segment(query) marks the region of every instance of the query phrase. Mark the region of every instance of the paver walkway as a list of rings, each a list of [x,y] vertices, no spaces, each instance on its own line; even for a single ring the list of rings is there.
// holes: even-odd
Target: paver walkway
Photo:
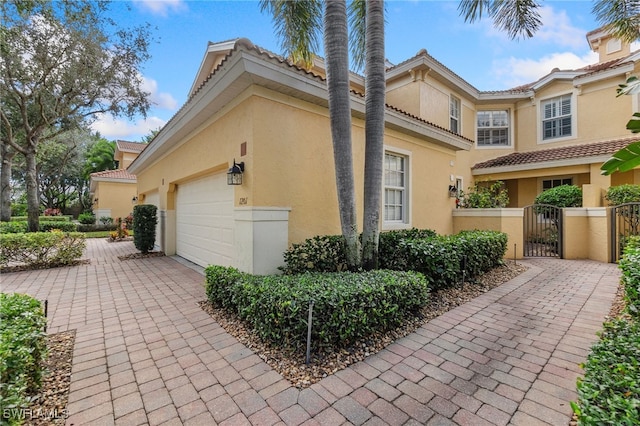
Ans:
[[[535,259],[526,262],[531,268],[515,279],[435,319],[376,354],[341,371],[304,390],[297,389],[211,319],[196,303],[204,298],[203,275],[169,257],[121,261],[116,256],[136,251],[131,242],[109,243],[103,240],[89,240],[87,254],[91,265],[3,274],[2,292],[23,292],[49,302],[49,333],[77,329],[67,425],[183,425],[359,424],[566,425],[572,416],[569,401],[576,399],[575,380],[581,372],[577,364],[584,361],[615,295],[619,276],[616,265],[587,261]]]

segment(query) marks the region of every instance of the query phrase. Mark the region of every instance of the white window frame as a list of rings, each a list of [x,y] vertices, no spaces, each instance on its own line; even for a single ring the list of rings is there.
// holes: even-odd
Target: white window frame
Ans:
[[[385,146],[384,155],[382,186],[381,208],[382,212],[382,230],[405,229],[411,228],[411,216],[410,212],[411,204],[411,152],[396,148]],[[404,187],[391,186],[386,184],[386,176],[387,172],[386,161],[388,155],[403,158],[403,163]],[[387,189],[391,189],[396,190],[401,188],[402,192],[402,217],[399,219],[388,220],[386,215],[387,197]]]
[[[476,111],[476,147],[482,149],[495,149],[512,148],[512,131],[511,124],[512,120],[510,110],[508,109],[493,109],[491,110],[480,110]],[[487,112],[491,113],[498,112],[502,112],[506,113],[507,121],[506,129],[507,137],[507,144],[494,145],[492,144],[480,144],[478,139],[480,139],[478,134],[481,129],[488,130],[496,130],[506,128],[503,126],[492,126],[481,127],[479,123],[478,116],[479,113],[485,113]]]
[[[449,125],[449,130],[457,134],[461,134],[461,112],[462,104],[461,99],[453,95],[450,95],[449,110],[449,116],[450,120]],[[455,120],[456,125],[456,129],[454,129],[452,124]]]
[[[567,93],[540,100],[538,110],[539,111],[538,126],[539,135],[538,142],[540,144],[552,143],[562,141],[573,139],[577,138],[577,105],[575,93]],[[571,121],[570,129],[570,134],[566,135],[556,136],[545,139],[545,133],[544,124],[545,122],[561,120],[564,117],[569,117]],[[554,105],[551,107],[556,109],[556,114],[548,118],[545,118],[545,109],[547,105]],[[568,98],[570,111],[569,114],[562,114],[562,101]]]
[[[567,180],[571,180],[571,184],[574,185],[576,184],[576,176],[574,175],[563,175],[561,176],[552,176],[542,177],[538,179],[538,193],[542,193],[545,189],[544,188],[544,182],[546,181],[561,180],[559,181]],[[562,181],[558,186],[563,185]],[[554,186],[550,187],[553,188]],[[551,188],[546,188],[549,189]]]

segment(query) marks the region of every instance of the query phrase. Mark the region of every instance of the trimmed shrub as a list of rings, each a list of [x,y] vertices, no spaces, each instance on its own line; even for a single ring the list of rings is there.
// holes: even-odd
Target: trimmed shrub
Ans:
[[[13,221],[8,222],[0,222],[0,234],[15,233],[24,233],[28,231],[28,225],[26,221]]]
[[[32,233],[0,234],[0,266],[7,266],[11,261],[34,267],[46,267],[70,264],[81,257],[86,244],[84,234],[79,233],[45,232]]]
[[[65,232],[77,232],[77,224],[72,222],[64,221],[39,221],[39,228],[40,232],[48,232],[54,230],[59,230]]]
[[[344,239],[340,234],[331,236],[317,236],[306,240],[299,244],[293,244],[291,248],[284,253],[285,266],[278,268],[287,274],[294,274],[308,272],[338,272],[347,270],[347,265]],[[433,238],[436,234],[434,230],[411,228],[413,229],[381,232],[379,239],[379,249],[380,269],[389,269],[404,270],[407,262],[402,257],[402,252],[398,249],[400,241],[407,239],[426,238]]]
[[[89,224],[78,224],[77,227],[77,231],[80,232],[84,232],[107,231],[115,231],[117,227],[117,225],[113,224],[109,225]]]
[[[501,264],[506,251],[508,238],[504,233],[492,231],[464,231],[456,235],[440,236],[428,239],[405,240],[400,242],[401,251],[404,251],[408,267],[412,270],[423,273],[430,281],[432,291],[449,287],[459,281],[462,274],[463,262],[466,277],[472,278]]]
[[[67,215],[55,216],[48,216],[44,215],[46,216],[41,216],[39,217],[39,221],[53,222],[69,222],[72,220],[72,216]],[[20,222],[24,221],[25,223],[28,219],[27,216],[12,216],[10,221],[15,221]]]
[[[206,283],[205,290],[207,298],[214,306],[228,308],[233,308],[232,299],[231,288],[238,282],[244,279],[248,279],[249,275],[241,272],[237,269],[230,267],[225,267],[214,265],[210,265],[205,269]]]
[[[578,424],[587,425],[640,425],[640,327],[638,323],[617,320],[605,324],[600,341],[593,346],[583,367],[585,371],[584,378],[577,381],[578,402],[571,402],[572,407],[578,418]]]
[[[105,216],[103,216],[99,218],[99,222],[104,225],[109,225],[114,223],[114,219],[111,217]]]
[[[379,238],[379,265],[380,269],[404,270],[410,270],[409,266],[407,262],[406,254],[401,248],[400,243],[405,240],[426,239],[432,238],[437,235],[435,231],[428,229],[422,229],[412,228],[412,229],[381,232]]]
[[[155,205],[147,204],[143,204],[134,206],[133,217],[134,243],[135,247],[143,253],[146,253],[153,250],[156,238],[157,208]]]
[[[81,213],[78,217],[78,221],[82,224],[88,225],[96,223],[96,219],[94,214],[90,213]]]
[[[379,270],[360,273],[343,272],[335,273],[309,273],[294,275],[250,276],[229,268],[209,267],[207,271],[207,289],[218,289],[207,293],[213,295],[213,302],[233,310],[254,329],[259,336],[266,341],[279,346],[300,349],[306,345],[308,307],[313,300],[312,346],[316,348],[327,347],[344,347],[357,340],[378,331],[384,331],[400,325],[411,315],[416,313],[428,301],[428,286],[424,275],[412,272],[386,271]]]
[[[28,396],[33,394],[40,388],[42,381],[42,371],[41,362],[45,359],[47,351],[44,328],[46,323],[41,303],[29,296],[20,294],[8,294],[0,293],[0,408],[18,408],[27,407],[29,402]],[[6,421],[10,424],[20,424],[20,411],[15,409],[12,413],[9,409],[8,415],[3,412],[2,422]]]
[[[347,270],[347,265],[345,249],[345,242],[342,235],[334,235],[332,236],[317,236],[306,240],[302,243],[298,244],[293,244],[291,248],[284,253],[284,258],[285,266],[278,268],[287,274],[295,274],[307,272],[337,272]]]
[[[640,185],[626,184],[622,185],[609,187],[605,196],[605,199],[608,200],[610,205],[615,206],[627,203],[640,202]]]
[[[534,203],[537,204],[547,204],[562,208],[569,207],[582,207],[582,189],[574,185],[561,185],[544,191],[536,196]]]
[[[622,274],[622,283],[624,287],[624,295],[626,303],[626,309],[636,320],[640,320],[640,240],[635,236],[625,248],[624,254],[619,264]]]

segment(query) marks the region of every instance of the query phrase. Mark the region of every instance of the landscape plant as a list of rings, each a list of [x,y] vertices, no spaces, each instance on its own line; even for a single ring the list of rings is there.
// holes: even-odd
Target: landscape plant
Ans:
[[[265,341],[281,347],[300,350],[306,345],[308,311],[311,302],[313,311],[312,345],[314,349],[330,347],[343,348],[358,339],[379,331],[385,331],[400,325],[409,317],[416,314],[427,302],[429,292],[428,283],[422,273],[378,270],[359,273],[346,272],[334,273],[310,273],[291,275],[254,276],[240,273],[232,268],[208,267],[206,271],[208,296],[213,304],[229,309],[249,324],[259,337]]]
[[[0,266],[8,266],[10,262],[31,267],[48,267],[64,265],[69,265],[81,258],[86,245],[84,233],[66,233],[59,231],[47,232],[0,234]]]
[[[45,358],[47,353],[45,328],[46,322],[41,303],[30,296],[21,294],[10,294],[0,293],[0,406],[2,410],[0,423],[21,424],[23,412],[18,409],[28,407],[29,396],[33,395],[41,386],[43,374],[41,363]]]
[[[84,212],[86,213],[81,213],[78,217],[78,221],[82,224],[88,224],[86,225],[94,224],[96,223],[94,214],[89,212]]]
[[[509,198],[507,189],[502,181],[497,181],[492,183],[486,182],[475,182],[473,186],[469,188],[467,192],[462,192],[459,194],[457,203],[459,207],[466,208],[505,208],[509,203]]]
[[[561,185],[546,190],[540,193],[535,199],[534,204],[546,204],[561,208],[574,207],[582,207],[582,189],[575,185]]]
[[[157,211],[157,207],[154,205],[148,204],[134,205],[133,216],[134,246],[143,253],[147,253],[153,250],[156,237]]]

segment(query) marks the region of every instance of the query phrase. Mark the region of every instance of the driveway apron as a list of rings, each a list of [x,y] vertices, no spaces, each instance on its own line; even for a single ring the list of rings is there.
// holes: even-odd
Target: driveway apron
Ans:
[[[618,266],[593,261],[545,259],[527,259],[527,272],[463,305],[436,318],[381,351],[305,389],[296,388],[202,311],[197,303],[205,299],[203,273],[171,257],[121,260],[117,257],[136,252],[132,242],[109,243],[102,239],[88,240],[86,256],[90,264],[72,267],[2,274],[1,291],[26,293],[49,302],[48,333],[76,329],[67,425],[273,425],[407,424],[514,425],[567,425],[572,416],[569,402],[576,399],[576,379],[581,373],[579,363],[584,362],[613,301],[619,282]]]

